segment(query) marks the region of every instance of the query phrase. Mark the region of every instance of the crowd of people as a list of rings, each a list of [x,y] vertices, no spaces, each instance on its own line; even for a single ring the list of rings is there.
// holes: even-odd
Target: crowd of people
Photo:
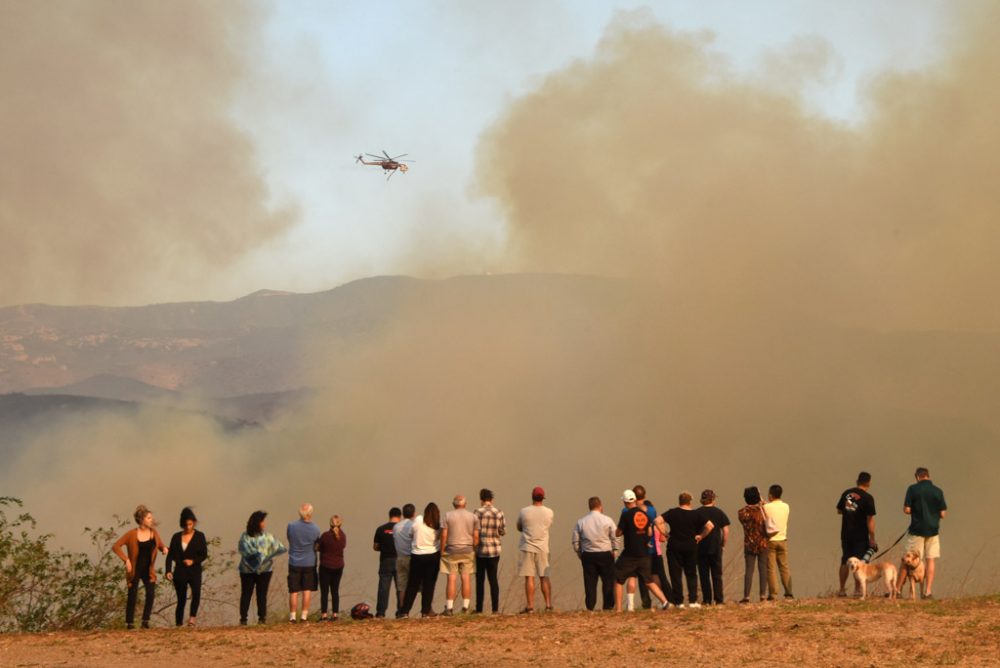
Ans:
[[[643,608],[651,608],[655,597],[661,609],[724,604],[723,554],[729,543],[730,521],[711,488],[701,492],[697,509],[690,492],[680,492],[677,505],[660,515],[641,484],[623,492],[617,521],[605,513],[600,497],[588,499],[588,512],[575,523],[571,536],[572,549],[581,562],[586,610],[635,610],[637,592]],[[388,520],[374,531],[373,550],[380,553],[375,618],[385,618],[395,586],[396,618],[408,618],[419,594],[421,617],[472,613],[472,575],[476,575],[475,613],[484,613],[488,583],[490,611],[498,614],[500,597],[498,574],[502,538],[507,530],[505,514],[494,505],[494,492],[482,488],[479,507],[470,512],[465,496],[456,495],[444,516],[433,501],[418,515],[413,503],[389,509]],[[288,554],[289,622],[297,623],[309,620],[312,592],[320,589],[320,620],[338,620],[347,540],[340,515],[333,515],[325,533],[313,522],[314,507],[304,503],[286,530],[287,545],[267,531],[267,512],[253,511],[238,542],[240,582],[240,623],[246,625],[254,595],[258,624],[266,623],[269,586],[276,557]],[[148,628],[155,598],[157,552],[166,555],[165,573],[177,593],[175,624],[182,625],[190,591],[189,627],[195,625],[199,609],[203,562],[208,558],[208,544],[191,507],[181,510],[179,531],[172,536],[168,547],[160,538],[152,512],[141,504],[133,514],[137,527],[123,534],[112,550],[124,563],[127,583],[126,626],[133,629],[139,584],[146,590],[141,625]],[[790,507],[783,499],[782,485],[770,485],[766,502],[755,485],[743,489],[744,506],[736,512],[743,534],[744,576],[741,604],[750,603],[755,573],[758,579],[758,601],[775,601],[780,592],[784,599],[794,599],[788,545]],[[544,488],[534,487],[530,504],[519,511],[515,526],[520,535],[516,571],[524,586],[524,613],[534,613],[539,588],[545,612],[554,610],[549,558],[554,511],[547,506]],[[904,512],[911,517],[905,550],[917,552],[928,566],[921,596],[931,599],[936,560],[940,557],[939,525],[947,510],[942,491],[931,482],[927,468],[920,467],[904,497]],[[846,596],[848,558],[870,560],[876,556],[875,506],[869,473],[861,472],[856,485],[840,495],[836,508],[841,517],[840,596]],[[433,601],[439,573],[447,577],[445,606],[440,614],[434,610]]]

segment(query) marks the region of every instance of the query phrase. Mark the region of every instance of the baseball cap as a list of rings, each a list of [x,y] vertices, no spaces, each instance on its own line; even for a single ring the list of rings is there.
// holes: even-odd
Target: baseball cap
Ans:
[[[532,492],[532,498],[534,499],[541,500],[545,499],[545,493],[544,489],[540,486],[535,486]]]
[[[633,490],[627,488],[623,493],[622,497],[622,501],[627,503],[636,502],[637,498]]]

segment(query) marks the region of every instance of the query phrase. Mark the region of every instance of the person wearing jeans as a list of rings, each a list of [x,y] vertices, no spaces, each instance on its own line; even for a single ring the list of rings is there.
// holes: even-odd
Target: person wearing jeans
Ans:
[[[767,596],[768,589],[767,574],[768,552],[768,540],[766,534],[766,523],[761,496],[757,487],[745,487],[744,494],[745,506],[738,511],[738,517],[744,531],[744,557],[745,561],[744,592],[740,603],[749,603],[755,567],[758,571],[759,593],[759,600],[763,601]]]
[[[196,529],[197,519],[191,508],[185,507],[180,514],[180,526],[182,531],[174,534],[171,540],[167,555],[165,567],[166,578],[173,582],[176,594],[175,625],[182,626],[188,589],[191,591],[191,601],[189,626],[195,626],[199,609],[202,579],[202,564],[208,557],[207,541],[205,535]]]
[[[167,554],[168,549],[163,543],[156,529],[152,512],[142,504],[136,508],[133,518],[138,526],[124,534],[112,547],[112,551],[124,562],[128,589],[126,605],[126,625],[128,629],[134,628],[134,614],[137,600],[138,586],[140,582],[144,585],[145,597],[142,619],[142,628],[148,628],[154,602],[156,581],[155,562],[157,551]]]
[[[667,559],[673,597],[671,603],[677,607],[684,607],[682,579],[686,581],[688,589],[688,606],[692,608],[700,608],[697,598],[698,583],[697,568],[697,545],[713,530],[713,523],[691,509],[692,495],[687,491],[680,493],[678,507],[673,508],[656,518],[655,525],[667,538]]]
[[[396,586],[397,600],[397,607],[399,596],[399,584],[397,578],[397,552],[394,540],[394,530],[401,518],[401,509],[394,507],[389,510],[389,521],[377,528],[374,535],[373,546],[374,551],[379,552],[378,590],[376,608],[376,617],[384,619],[388,606],[391,587]]]
[[[425,508],[423,515],[417,516],[413,522],[413,536],[409,578],[400,617],[408,617],[418,591],[421,593],[421,611],[423,617],[437,617],[432,608],[434,591],[440,567],[441,547],[440,541],[441,527],[440,511],[435,503],[431,502]]]
[[[483,613],[485,599],[485,583],[488,578],[490,588],[492,613],[496,614],[499,609],[499,593],[498,568],[501,550],[501,538],[506,532],[504,513],[493,505],[494,495],[491,490],[484,488],[480,492],[481,507],[474,511],[480,525],[480,538],[476,554],[476,613]]]
[[[287,552],[287,548],[277,539],[266,531],[266,512],[259,510],[252,513],[247,523],[246,531],[241,535],[238,545],[238,551],[240,555],[239,569],[241,584],[240,613],[240,625],[246,625],[251,600],[256,591],[258,624],[266,624],[267,610],[267,596],[272,573],[274,558]]]
[[[321,620],[328,620],[336,621],[339,616],[339,588],[345,564],[344,557],[344,551],[347,545],[346,536],[342,528],[342,518],[338,515],[333,515],[330,520],[330,529],[321,535],[318,544],[319,562],[319,582],[321,598]],[[330,604],[331,617],[327,615],[328,603]]]
[[[779,572],[784,592],[784,598],[793,599],[791,575],[788,560],[787,534],[790,506],[782,500],[783,489],[780,485],[774,484],[769,489],[769,502],[763,506],[767,522],[768,548],[768,571],[769,593],[768,600],[773,600],[776,596]]]

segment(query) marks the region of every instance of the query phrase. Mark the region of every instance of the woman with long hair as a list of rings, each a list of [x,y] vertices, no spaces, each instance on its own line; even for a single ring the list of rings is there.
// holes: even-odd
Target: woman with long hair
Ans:
[[[433,597],[440,566],[440,535],[441,531],[440,512],[437,505],[432,502],[427,504],[423,514],[414,518],[410,573],[404,598],[401,617],[407,617],[416,597],[417,591],[421,591],[421,611],[423,617],[435,617],[432,607]]]
[[[319,575],[321,599],[321,620],[337,621],[338,617],[340,600],[339,589],[345,563],[344,558],[344,551],[347,545],[346,536],[342,529],[342,519],[337,515],[333,515],[330,520],[330,529],[321,535],[318,545],[320,561]],[[332,603],[330,616],[327,615],[328,603]]]
[[[202,564],[208,557],[207,541],[204,534],[196,529],[197,519],[191,507],[186,507],[181,511],[179,524],[182,530],[172,536],[165,564],[166,578],[174,583],[176,595],[175,625],[182,626],[187,596],[189,586],[191,591],[191,604],[188,625],[195,626],[199,608],[202,579]],[[172,571],[171,565],[176,565]]]
[[[155,527],[155,522],[152,512],[142,504],[136,508],[133,517],[138,526],[122,535],[111,549],[124,562],[128,589],[126,607],[126,625],[128,629],[134,629],[134,615],[137,598],[138,583],[142,581],[145,591],[145,598],[142,619],[142,628],[149,628],[149,623],[155,598],[155,586],[156,582],[155,561],[157,551],[168,553]]]
[[[267,606],[267,595],[272,573],[274,558],[287,552],[287,548],[271,534],[266,533],[266,511],[259,510],[253,512],[248,520],[245,532],[240,537],[238,547],[240,558],[239,568],[241,583],[240,614],[240,625],[246,625],[250,602],[256,591],[258,624],[266,624]]]
[[[744,530],[744,555],[745,563],[744,586],[744,593],[740,603],[749,603],[755,566],[758,571],[759,587],[759,600],[764,601],[768,594],[767,570],[768,554],[768,542],[766,526],[766,520],[761,495],[757,487],[751,486],[744,489],[744,498],[746,505],[738,511],[738,518]]]

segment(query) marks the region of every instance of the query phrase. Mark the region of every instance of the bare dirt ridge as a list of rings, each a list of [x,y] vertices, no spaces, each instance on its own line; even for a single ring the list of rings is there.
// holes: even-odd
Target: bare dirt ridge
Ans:
[[[209,666],[361,665],[544,666],[641,665],[715,665],[896,666],[931,665],[996,666],[1000,657],[1000,596],[943,601],[902,602],[813,599],[786,603],[733,605],[697,610],[616,614],[579,612],[491,616],[466,615],[428,620],[319,622],[291,625],[286,622],[262,626],[7,635],[0,638],[0,665],[7,667],[50,666],[100,666],[144,663]]]

